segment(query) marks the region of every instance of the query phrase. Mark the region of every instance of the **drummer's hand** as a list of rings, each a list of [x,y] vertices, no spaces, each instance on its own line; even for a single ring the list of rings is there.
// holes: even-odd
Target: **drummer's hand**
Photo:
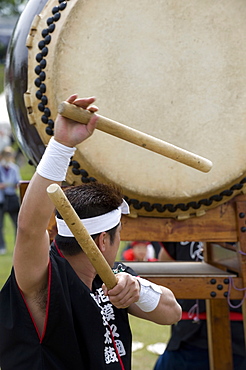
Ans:
[[[104,283],[102,287],[104,294],[108,296],[110,300],[110,301],[115,307],[120,308],[124,308],[128,307],[133,303],[137,302],[139,299],[140,290],[140,286],[138,280],[133,276],[127,273],[123,272],[116,274],[117,278],[117,283],[115,287],[113,289],[107,290],[107,289]]]
[[[73,147],[80,143],[86,139],[91,136],[96,126],[96,122],[98,118],[96,115],[93,115],[91,119],[87,125],[72,120],[64,117],[58,114],[55,122],[54,137],[55,140],[66,146]],[[86,98],[80,98],[76,95],[71,95],[66,101],[70,103],[80,107],[88,110],[93,113],[99,109],[94,106],[89,106],[94,103],[95,99],[94,97]]]

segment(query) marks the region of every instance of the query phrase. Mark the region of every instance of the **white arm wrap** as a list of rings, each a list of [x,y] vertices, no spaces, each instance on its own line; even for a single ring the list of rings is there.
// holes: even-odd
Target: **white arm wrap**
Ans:
[[[47,147],[38,166],[37,167],[36,172],[41,176],[47,179],[55,181],[61,181],[65,180],[68,167],[71,158],[74,154],[76,148],[68,147],[58,142],[52,137],[49,142]]]
[[[160,300],[160,299],[162,292],[161,287],[147,280],[137,277],[138,280],[140,284],[140,295],[139,300],[135,303],[142,311],[146,312],[150,312],[154,310],[157,306]]]

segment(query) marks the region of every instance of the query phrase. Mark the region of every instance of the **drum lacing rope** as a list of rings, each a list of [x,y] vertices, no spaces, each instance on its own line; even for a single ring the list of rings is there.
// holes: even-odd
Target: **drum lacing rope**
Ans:
[[[246,298],[246,287],[240,288],[235,287],[235,285],[232,277],[229,277],[229,285],[227,299],[228,305],[232,308],[237,308],[241,307],[243,303]],[[238,305],[234,305],[231,303],[230,296],[232,288],[237,291],[244,291],[244,295],[241,301]],[[238,253],[243,255],[246,256],[246,253],[240,250],[239,249]]]
[[[194,323],[198,323],[200,321],[199,312],[199,301],[200,300],[196,299],[196,303],[192,306],[188,312],[188,317],[193,320]]]

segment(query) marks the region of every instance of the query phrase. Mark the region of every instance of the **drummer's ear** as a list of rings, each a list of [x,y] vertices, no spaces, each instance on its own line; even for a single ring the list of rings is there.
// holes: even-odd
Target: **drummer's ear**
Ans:
[[[105,232],[100,233],[96,238],[95,241],[99,249],[102,253],[105,252],[108,241],[108,237],[109,238],[107,233]]]

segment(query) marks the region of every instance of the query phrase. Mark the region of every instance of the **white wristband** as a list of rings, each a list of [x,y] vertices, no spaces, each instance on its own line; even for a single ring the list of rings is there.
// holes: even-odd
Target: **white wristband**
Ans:
[[[139,300],[135,303],[142,311],[146,312],[150,312],[154,310],[157,306],[160,300],[160,299],[162,292],[161,287],[147,280],[137,277],[138,280],[140,284],[140,295]]]
[[[41,176],[47,179],[55,181],[61,181],[65,180],[68,167],[71,158],[74,154],[76,148],[68,147],[58,142],[52,137],[49,142],[47,147],[37,167],[36,172]]]

